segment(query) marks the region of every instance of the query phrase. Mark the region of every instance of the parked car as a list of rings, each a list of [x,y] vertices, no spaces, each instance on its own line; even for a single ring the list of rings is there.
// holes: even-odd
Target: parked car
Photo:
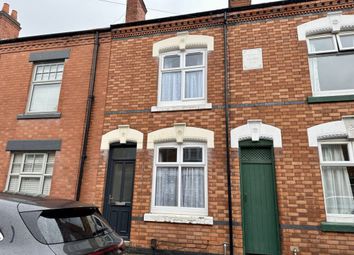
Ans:
[[[75,201],[58,199],[52,199],[40,197],[34,197],[16,194],[0,193],[0,255],[25,255],[29,254],[54,255],[79,255],[83,254],[96,255],[111,255],[122,254],[124,251],[124,241],[109,225],[99,212],[98,208],[92,205],[83,204]]]

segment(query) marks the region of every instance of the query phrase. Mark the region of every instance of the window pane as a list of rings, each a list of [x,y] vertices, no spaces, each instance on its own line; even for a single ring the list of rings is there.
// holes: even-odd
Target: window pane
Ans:
[[[343,48],[353,48],[354,46],[354,35],[340,35],[340,37],[341,43]]]
[[[320,147],[322,148],[322,153],[323,161],[349,161],[348,146],[347,144],[324,144]]]
[[[11,176],[9,182],[8,191],[13,192],[17,192],[19,181],[19,177],[17,176]]]
[[[158,162],[177,162],[177,148],[160,148],[159,151]]]
[[[54,163],[55,155],[54,153],[50,153],[49,155],[48,153],[47,166],[46,164],[46,169],[45,173],[48,174],[52,174],[53,172]]]
[[[177,162],[177,148],[160,148],[159,151],[159,156],[158,161],[161,162]]]
[[[165,167],[167,168],[158,167],[156,171],[156,177],[155,200],[155,205],[158,206],[177,206],[178,204],[178,168],[173,168]]]
[[[42,172],[43,170],[43,165],[44,155],[42,154],[38,154],[40,155],[35,155],[34,166],[33,172]]]
[[[181,205],[182,207],[205,208],[204,193],[204,168],[182,168],[182,178]]]
[[[321,91],[343,90],[354,89],[354,64],[354,55],[343,55],[339,56],[328,56],[311,59],[311,66],[314,82],[319,84],[320,90]]]
[[[198,147],[188,147],[183,149],[183,162],[202,162],[203,160],[203,149]]]
[[[335,50],[335,47],[332,35],[331,37],[317,38],[313,39],[309,39],[310,48],[309,51],[311,53],[321,52],[326,51]]]
[[[168,56],[164,57],[164,69],[169,68],[176,68],[180,67],[180,56],[178,55],[170,55],[172,56]]]
[[[22,161],[22,156],[24,155],[20,154],[15,154],[13,160],[12,168],[11,173],[19,173],[21,171]]]
[[[203,65],[203,53],[199,53],[201,52],[197,53],[190,53],[186,55],[186,66],[196,66]]]
[[[185,98],[199,98],[203,97],[203,71],[199,70],[201,71],[198,71],[186,72],[186,81],[185,94]]]
[[[43,190],[42,194],[47,195],[49,195],[50,191],[51,183],[51,177],[45,177],[44,179]]]
[[[20,185],[20,192],[32,194],[38,194],[40,189],[39,188],[40,182],[40,178],[38,177],[22,177]]]
[[[326,207],[327,213],[332,214],[354,214],[354,208],[353,189],[352,191],[353,183],[353,179],[349,178],[354,175],[354,167],[344,167],[326,166],[322,166],[323,178],[323,184],[325,193]]]
[[[167,73],[163,73],[162,75],[161,88],[161,101],[173,101],[180,100],[181,98],[181,72],[169,72]]]
[[[60,90],[60,84],[54,84],[50,85],[46,85],[34,86],[33,89],[30,108],[29,111],[34,112],[47,112],[56,111],[58,103]]]
[[[32,154],[27,154],[25,157],[23,172],[32,172],[33,170],[34,155]]]

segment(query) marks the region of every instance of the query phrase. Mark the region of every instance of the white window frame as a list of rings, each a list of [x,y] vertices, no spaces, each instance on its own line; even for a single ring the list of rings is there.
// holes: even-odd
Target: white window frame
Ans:
[[[354,37],[354,32],[343,32],[345,33],[340,33],[336,35],[338,43],[339,49],[343,51],[350,50],[354,50],[354,46],[352,47],[343,47],[342,42],[340,38],[340,36],[351,35],[353,35]]]
[[[202,143],[197,143],[187,142],[180,145],[176,143],[163,143],[155,145],[154,156],[153,178],[152,185],[151,208],[151,213],[162,214],[187,215],[191,215],[208,216],[208,178],[207,155],[207,149],[206,144]],[[181,172],[182,167],[204,167],[204,208],[196,208],[182,207],[180,206],[181,200]],[[155,206],[156,177],[156,172],[158,166],[169,166],[178,168],[178,206],[174,207],[164,206]],[[183,148],[187,147],[197,147],[202,148],[203,152],[202,154],[203,158],[203,162],[189,162],[183,163]],[[159,149],[163,148],[177,148],[177,162],[158,162],[159,150]]]
[[[6,184],[5,189],[4,191],[8,191],[11,177],[16,176],[19,178],[18,181],[18,186],[16,191],[14,192],[20,192],[20,190],[22,178],[30,177],[33,178],[40,178],[40,182],[38,188],[38,192],[35,194],[40,194],[45,195],[43,194],[44,184],[44,179],[47,177],[51,178],[51,182],[52,181],[53,171],[50,175],[45,173],[47,166],[48,156],[53,152],[43,153],[32,152],[28,152],[20,153],[14,152],[11,156],[11,161],[8,173],[8,176]],[[43,159],[42,168],[40,172],[24,172],[24,167],[25,157],[28,155],[44,155]],[[22,154],[21,168],[19,173],[12,173],[12,171],[14,160],[15,154]],[[49,192],[50,192],[51,185],[50,181]],[[53,151],[54,156],[55,158],[55,154]],[[54,167],[54,162],[53,164],[53,169]]]
[[[335,35],[331,34],[323,34],[325,35],[320,35],[307,37],[306,41],[307,43],[308,51],[309,55],[314,54],[329,53],[334,52],[338,52],[338,46],[337,44]],[[310,40],[315,39],[320,39],[322,38],[332,38],[333,44],[335,48],[336,49],[330,50],[321,51],[311,52],[311,47]]]
[[[26,111],[27,114],[46,113],[54,113],[58,111],[59,99],[60,101],[61,88],[63,77],[59,80],[47,81],[36,81],[36,73],[38,68],[42,66],[44,67],[50,65],[48,66],[55,64],[63,64],[64,68],[63,69],[63,74],[64,76],[65,61],[56,61],[54,62],[48,62],[36,63],[34,66],[32,74],[31,85],[29,93],[27,102]],[[60,87],[58,98],[58,102],[55,110],[51,111],[32,111],[30,110],[33,96],[34,88],[35,86],[48,85],[57,85],[58,83]]]
[[[182,51],[172,51],[160,54],[159,59],[159,70],[158,93],[158,107],[178,106],[193,105],[199,105],[208,103],[207,102],[207,49],[190,49]],[[162,79],[162,73],[172,71],[181,71],[181,100],[169,101],[161,101]],[[199,71],[203,71],[203,97],[195,98],[185,98],[185,77],[186,72],[193,71]],[[185,65],[186,59],[186,55],[192,53],[203,53],[203,65],[187,67]],[[166,56],[171,56],[174,55],[180,55],[180,68],[174,68],[164,69],[164,60]]]
[[[349,140],[336,139],[332,139],[334,140],[319,141],[318,144],[320,162],[321,170],[321,179],[323,184],[324,182],[323,171],[326,171],[321,167],[326,166],[354,166],[354,142],[348,141]],[[348,147],[349,161],[324,161],[323,158],[322,149],[322,145],[326,145],[327,144],[347,144]],[[322,185],[324,198],[327,222],[353,223],[354,221],[354,215],[340,214],[331,214],[327,213],[327,206],[326,202],[324,185]]]
[[[306,39],[308,51],[308,60],[310,72],[311,83],[312,91],[312,95],[316,97],[327,96],[354,95],[354,89],[333,90],[329,91],[321,91],[319,82],[316,77],[317,77],[317,70],[313,70],[312,66],[314,61],[318,58],[325,56],[326,53],[332,53],[334,54],[343,51],[353,50],[354,48],[343,49],[341,45],[340,39],[340,35],[353,34],[353,32],[349,33],[340,33],[336,35],[332,34],[325,34],[307,37]],[[334,43],[335,49],[333,50],[323,51],[311,52],[310,41],[311,39],[324,38],[328,38],[331,37]]]

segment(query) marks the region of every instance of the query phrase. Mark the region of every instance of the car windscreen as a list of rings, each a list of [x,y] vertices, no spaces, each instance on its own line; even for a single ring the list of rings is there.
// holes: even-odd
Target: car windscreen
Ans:
[[[63,209],[49,210],[26,212],[21,213],[21,216],[27,227],[37,240],[45,244],[54,244],[77,241],[87,239],[106,234],[113,231],[108,224],[102,217],[96,208],[70,208],[68,209]]]

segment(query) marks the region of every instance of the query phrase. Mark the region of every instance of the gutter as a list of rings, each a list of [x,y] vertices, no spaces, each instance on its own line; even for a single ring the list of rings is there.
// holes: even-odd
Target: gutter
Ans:
[[[95,36],[94,46],[92,58],[91,73],[90,72],[89,92],[87,100],[86,110],[85,123],[83,139],[82,152],[81,154],[80,165],[78,180],[76,194],[76,200],[79,201],[80,199],[81,188],[84,169],[85,161],[87,157],[87,149],[89,134],[91,118],[92,108],[93,108],[94,94],[94,89],[96,74],[98,54],[99,44],[99,31],[96,31]]]
[[[110,32],[114,29],[127,28],[131,28],[136,26],[140,26],[166,22],[172,21],[176,21],[193,18],[204,17],[221,14],[228,12],[228,13],[251,10],[285,6],[291,4],[303,3],[308,2],[315,2],[318,0],[284,0],[282,1],[268,2],[264,3],[238,7],[227,8],[216,10],[207,11],[189,14],[180,15],[154,19],[127,23],[117,24],[113,24],[108,27],[97,29],[82,30],[76,31],[49,34],[30,36],[16,38],[10,39],[0,40],[0,45],[3,44],[21,42],[25,41],[38,40],[68,36],[73,36],[87,34],[98,31],[103,32]]]
[[[229,63],[228,58],[229,60],[228,47],[228,37],[227,10],[224,13],[224,22],[223,26],[224,38],[224,98],[225,120],[225,130],[226,152],[227,175],[228,193],[228,213],[229,217],[228,221],[229,231],[229,245],[230,255],[234,255],[233,228],[233,224],[232,201],[232,194],[231,175],[230,152],[229,126],[229,67]]]

